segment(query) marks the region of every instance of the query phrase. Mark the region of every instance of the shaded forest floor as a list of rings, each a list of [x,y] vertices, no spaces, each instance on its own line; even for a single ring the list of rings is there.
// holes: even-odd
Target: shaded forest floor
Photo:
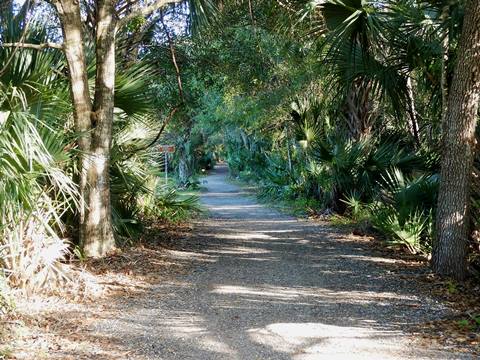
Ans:
[[[333,227],[323,221],[299,220],[260,205],[241,188],[226,182],[224,172],[220,171],[208,177],[207,190],[201,199],[210,210],[210,218],[197,220],[193,225],[153,226],[140,244],[101,260],[89,261],[83,265],[92,282],[88,296],[66,299],[59,297],[20,299],[15,314],[2,321],[3,343],[0,358],[27,359],[289,359],[382,359],[476,358],[479,354],[479,333],[473,317],[480,312],[478,304],[479,288],[475,283],[460,285],[432,277],[425,259],[392,251],[371,237],[354,235],[353,229]]]
[[[56,296],[35,296],[28,298],[19,295],[16,300],[16,309],[2,320],[1,328],[0,359],[127,359],[129,351],[121,347],[121,339],[116,339],[97,333],[92,326],[98,319],[117,316],[114,303],[150,296],[152,286],[173,277],[187,273],[191,265],[188,260],[178,255],[193,250],[188,241],[191,235],[192,226],[188,224],[179,224],[165,225],[153,225],[145,235],[142,241],[135,246],[120,250],[116,253],[101,260],[89,260],[79,265],[82,274],[86,275],[82,281],[88,282],[86,291],[79,293],[60,294]]]

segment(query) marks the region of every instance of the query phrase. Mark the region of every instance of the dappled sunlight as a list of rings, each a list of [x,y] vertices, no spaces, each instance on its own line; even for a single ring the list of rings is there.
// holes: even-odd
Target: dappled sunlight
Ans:
[[[253,232],[249,232],[247,233],[223,234],[212,234],[211,236],[218,238],[227,239],[237,239],[241,240],[258,239],[272,240],[277,239],[279,239],[259,232],[257,233]]]
[[[283,287],[266,285],[262,286],[221,285],[215,285],[211,291],[212,293],[238,297],[239,295],[245,298],[244,300],[256,297],[270,301],[273,300],[293,300],[301,298],[317,305],[328,304],[334,302],[338,304],[342,303],[354,305],[393,306],[392,300],[396,301],[400,299],[407,301],[415,301],[415,297],[404,296],[394,293],[370,291],[333,291],[325,288],[311,287],[291,287],[287,288]]]
[[[259,205],[234,205],[228,204],[230,205],[221,205],[211,206],[210,205],[209,210],[214,211],[236,210],[243,210],[250,209],[248,210],[255,209],[259,209],[262,207]]]
[[[224,248],[216,249],[206,250],[203,252],[208,254],[239,255],[260,254],[265,254],[272,253],[272,251],[270,250],[260,248],[256,247],[255,248],[251,247],[247,248],[248,247],[232,247],[228,248]]]
[[[297,230],[289,229],[278,229],[274,230],[263,230],[260,232],[268,234],[269,233],[280,234],[295,233],[296,231]]]
[[[344,254],[346,255],[341,255],[341,258],[350,259],[354,259],[363,261],[367,261],[375,263],[379,263],[390,264],[398,263],[397,259],[386,258],[382,257],[368,256],[356,254],[354,255],[348,255]]]
[[[189,312],[186,312],[180,316],[173,317],[164,319],[165,326],[167,326],[171,332],[172,335],[178,337],[194,337],[207,334],[208,330],[207,327],[202,325],[204,321],[201,317],[197,316],[193,313]]]
[[[259,288],[240,286],[233,286],[226,285],[222,286],[218,286],[212,291],[213,293],[229,295],[253,295],[263,297],[270,297],[284,299],[291,299],[296,298],[307,295],[312,295],[311,293],[309,294],[299,289],[275,289],[275,287],[259,287]]]
[[[209,234],[201,234],[204,236],[208,236],[214,238],[230,240],[288,240],[291,245],[296,245],[292,240],[300,240],[295,243],[301,244],[299,243],[308,243],[308,241],[302,238],[296,237],[279,237],[272,236],[276,232],[270,231],[268,235],[263,231],[258,231],[254,232],[234,232],[230,234],[224,234],[226,233],[218,234],[213,233]],[[283,233],[277,233],[280,235]]]
[[[232,220],[233,221],[228,221],[228,225],[232,226],[239,225],[244,225],[245,223],[257,225],[270,225],[275,226],[279,224],[299,224],[299,221],[295,219],[290,219],[292,220],[281,218],[276,218],[278,219],[266,220],[250,220],[250,219],[242,221],[238,221]]]
[[[191,271],[174,280],[161,282],[152,289],[152,296],[147,295],[139,302],[118,307],[117,313],[122,314],[114,318],[107,315],[97,323],[97,330],[114,325],[117,329],[118,336],[136,351],[135,344],[153,344],[139,351],[146,358],[210,359],[347,360],[363,359],[392,360],[440,358],[425,350],[426,357],[422,357],[423,351],[412,347],[405,330],[412,322],[427,321],[444,309],[427,298],[418,296],[408,285],[391,276],[389,268],[395,265],[395,261],[371,255],[365,246],[353,241],[346,235],[317,223],[307,223],[282,215],[242,197],[231,198],[228,205],[214,195],[203,199],[212,218],[196,220],[195,236],[188,239],[181,250],[167,250],[171,263],[192,263]],[[229,195],[235,187],[228,184]]]
[[[179,251],[175,250],[167,250],[174,259],[187,260],[193,261],[194,260],[202,262],[211,262],[216,260],[210,256],[205,255],[197,252]]]
[[[398,358],[402,356],[402,349],[406,344],[402,339],[394,343],[390,342],[389,338],[401,339],[401,333],[390,331],[377,331],[360,327],[348,327],[329,325],[321,323],[273,323],[261,328],[254,328],[247,330],[253,341],[286,353],[293,353],[293,359],[369,359],[376,358],[380,352],[382,359]],[[408,357],[404,352],[403,356]]]
[[[209,192],[202,195],[203,198],[215,197],[216,198],[228,198],[241,196],[246,195],[250,195],[252,194],[244,191],[235,190],[235,189],[230,192]]]

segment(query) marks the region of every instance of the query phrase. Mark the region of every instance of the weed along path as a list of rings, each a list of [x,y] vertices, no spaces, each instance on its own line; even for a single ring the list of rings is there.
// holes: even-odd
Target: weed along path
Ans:
[[[469,357],[417,339],[406,331],[410,325],[436,319],[447,310],[440,304],[428,296],[413,295],[416,291],[406,276],[399,276],[393,260],[374,256],[365,244],[324,224],[298,220],[261,205],[240,188],[227,182],[226,169],[220,168],[207,178],[206,189],[201,200],[210,212],[209,218],[200,220],[195,224],[193,242],[189,250],[176,252],[176,257],[193,262],[190,273],[157,284],[151,295],[122,304],[119,318],[99,321],[96,325],[97,332],[113,334],[129,350],[127,358],[136,359],[342,359],[456,359]]]

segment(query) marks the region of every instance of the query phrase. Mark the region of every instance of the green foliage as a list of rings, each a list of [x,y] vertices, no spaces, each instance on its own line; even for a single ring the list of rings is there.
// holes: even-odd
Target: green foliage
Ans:
[[[21,288],[28,292],[53,291],[70,279],[65,263],[72,253],[80,259],[85,258],[75,245],[78,220],[79,196],[75,182],[78,178],[76,138],[73,128],[73,118],[64,58],[60,51],[50,49],[43,51],[0,47],[0,82],[0,268],[9,285]],[[156,184],[164,161],[153,147],[161,125],[148,87],[150,80],[157,73],[151,63],[143,60],[116,75],[114,137],[110,166],[112,209],[117,239],[134,239],[142,227],[141,221],[148,214],[160,214],[163,221],[187,217],[190,211],[195,209],[196,199],[178,199],[170,192],[157,192]],[[22,34],[26,43],[47,42],[46,32],[40,24],[33,23],[23,35],[23,12],[16,15],[1,13],[0,17],[8,16],[7,27],[0,27],[2,41],[17,42]],[[145,206],[144,199],[153,195],[156,203],[150,207]],[[94,69],[94,64],[89,64],[90,69]]]
[[[447,282],[447,292],[450,294],[457,294],[458,292],[458,284],[455,282],[451,280]]]
[[[408,178],[398,169],[394,169],[381,179],[381,189],[378,200],[371,205],[372,210],[371,220],[374,227],[390,237],[391,242],[404,245],[413,253],[428,253],[431,248],[431,242],[433,238],[434,211],[438,186],[438,177],[434,175],[427,176],[419,175]]]
[[[127,27],[128,31],[133,32],[140,30],[141,27],[146,23],[146,19],[142,16],[136,16],[128,23],[126,27]]]
[[[393,244],[397,244],[405,246],[412,254],[422,253],[425,254],[430,250],[430,244],[424,241],[425,232],[428,232],[429,225],[432,221],[431,217],[425,216],[419,213],[415,213],[400,221],[398,215],[393,208],[386,207],[386,208],[375,209],[371,218],[373,226],[384,234],[388,236],[387,242]]]
[[[347,207],[347,211],[349,218],[354,221],[352,222],[359,223],[370,220],[369,219],[372,217],[369,206],[365,204],[361,201],[361,196],[357,193],[354,192],[349,195],[343,200]]]
[[[77,186],[71,178],[73,151],[66,151],[69,147],[70,134],[62,128],[70,110],[66,83],[58,71],[64,64],[60,54],[56,52],[17,51],[0,48],[0,63],[5,64],[5,70],[0,76],[0,265],[10,285],[18,286],[29,292],[44,290],[51,290],[67,279],[61,262],[68,255],[68,243],[65,238],[67,231],[64,222],[65,214],[73,212],[78,204]],[[35,24],[25,36],[26,41],[41,41],[44,34]],[[7,32],[13,39],[21,30],[17,21],[9,22],[11,28],[3,29],[3,37]]]
[[[171,8],[162,15],[178,21],[170,30],[155,24],[156,17],[134,17],[118,37],[129,47],[140,34],[139,61],[127,65],[120,61],[115,87],[115,109],[110,170],[112,212],[116,238],[129,243],[142,232],[145,221],[181,221],[200,210],[196,197],[187,197],[161,184],[164,158],[154,147],[159,144],[175,144],[177,149],[168,162],[181,186],[194,189],[199,186],[197,175],[212,168],[218,160],[226,159],[232,176],[257,182],[261,197],[287,203],[293,209],[340,214],[342,219],[371,225],[386,236],[387,241],[400,244],[415,253],[427,253],[431,247],[438,183],[442,70],[446,79],[451,80],[463,11],[463,2],[449,4],[450,18],[442,18],[443,2],[333,0],[289,2],[289,12],[271,2],[257,2],[250,13],[247,2],[223,3],[218,10],[210,0],[192,1],[186,15]],[[54,278],[63,279],[60,263],[74,246],[78,211],[78,196],[75,182],[78,177],[76,142],[65,61],[61,52],[54,49],[38,51],[0,47],[0,109],[0,260],[10,283],[34,290]],[[23,35],[25,8],[17,14],[1,14],[1,42],[16,42]],[[51,40],[44,24],[33,23],[21,41],[39,43]],[[449,30],[448,62],[442,64],[445,30]],[[209,31],[198,32],[200,24],[209,25]],[[95,63],[88,63],[93,83]],[[171,43],[167,43],[164,31],[169,31]],[[74,254],[81,259],[84,254],[74,249]],[[176,27],[185,24],[185,32]]]
[[[158,218],[168,221],[175,222],[180,222],[189,219],[192,215],[201,213],[202,211],[198,204],[198,197],[194,195],[184,196],[179,196],[174,189],[161,186],[158,186],[156,193],[152,196],[151,200],[143,204],[143,210],[146,215],[151,217]]]
[[[468,314],[468,318],[461,319],[457,321],[457,325],[463,330],[472,331],[478,331],[480,328],[480,315],[476,314]]]

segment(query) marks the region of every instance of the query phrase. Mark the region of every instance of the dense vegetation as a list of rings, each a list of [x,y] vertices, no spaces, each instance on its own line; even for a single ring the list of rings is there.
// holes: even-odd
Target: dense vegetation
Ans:
[[[43,2],[2,1],[0,19],[0,262],[9,285],[34,290],[44,289],[63,279],[62,264],[68,257],[103,256],[117,246],[132,242],[150,220],[183,218],[197,208],[195,198],[178,198],[173,187],[162,185],[163,157],[156,145],[176,144],[171,164],[179,187],[195,187],[198,175],[211,168],[218,159],[226,159],[232,175],[258,184],[260,196],[282,200],[308,211],[345,217],[383,234],[384,238],[414,253],[433,254],[434,271],[463,280],[467,273],[467,258],[473,273],[479,247],[477,231],[480,218],[480,188],[476,182],[475,132],[480,92],[480,7],[476,1],[282,1],[194,1],[168,5],[164,2],[54,0]]]

